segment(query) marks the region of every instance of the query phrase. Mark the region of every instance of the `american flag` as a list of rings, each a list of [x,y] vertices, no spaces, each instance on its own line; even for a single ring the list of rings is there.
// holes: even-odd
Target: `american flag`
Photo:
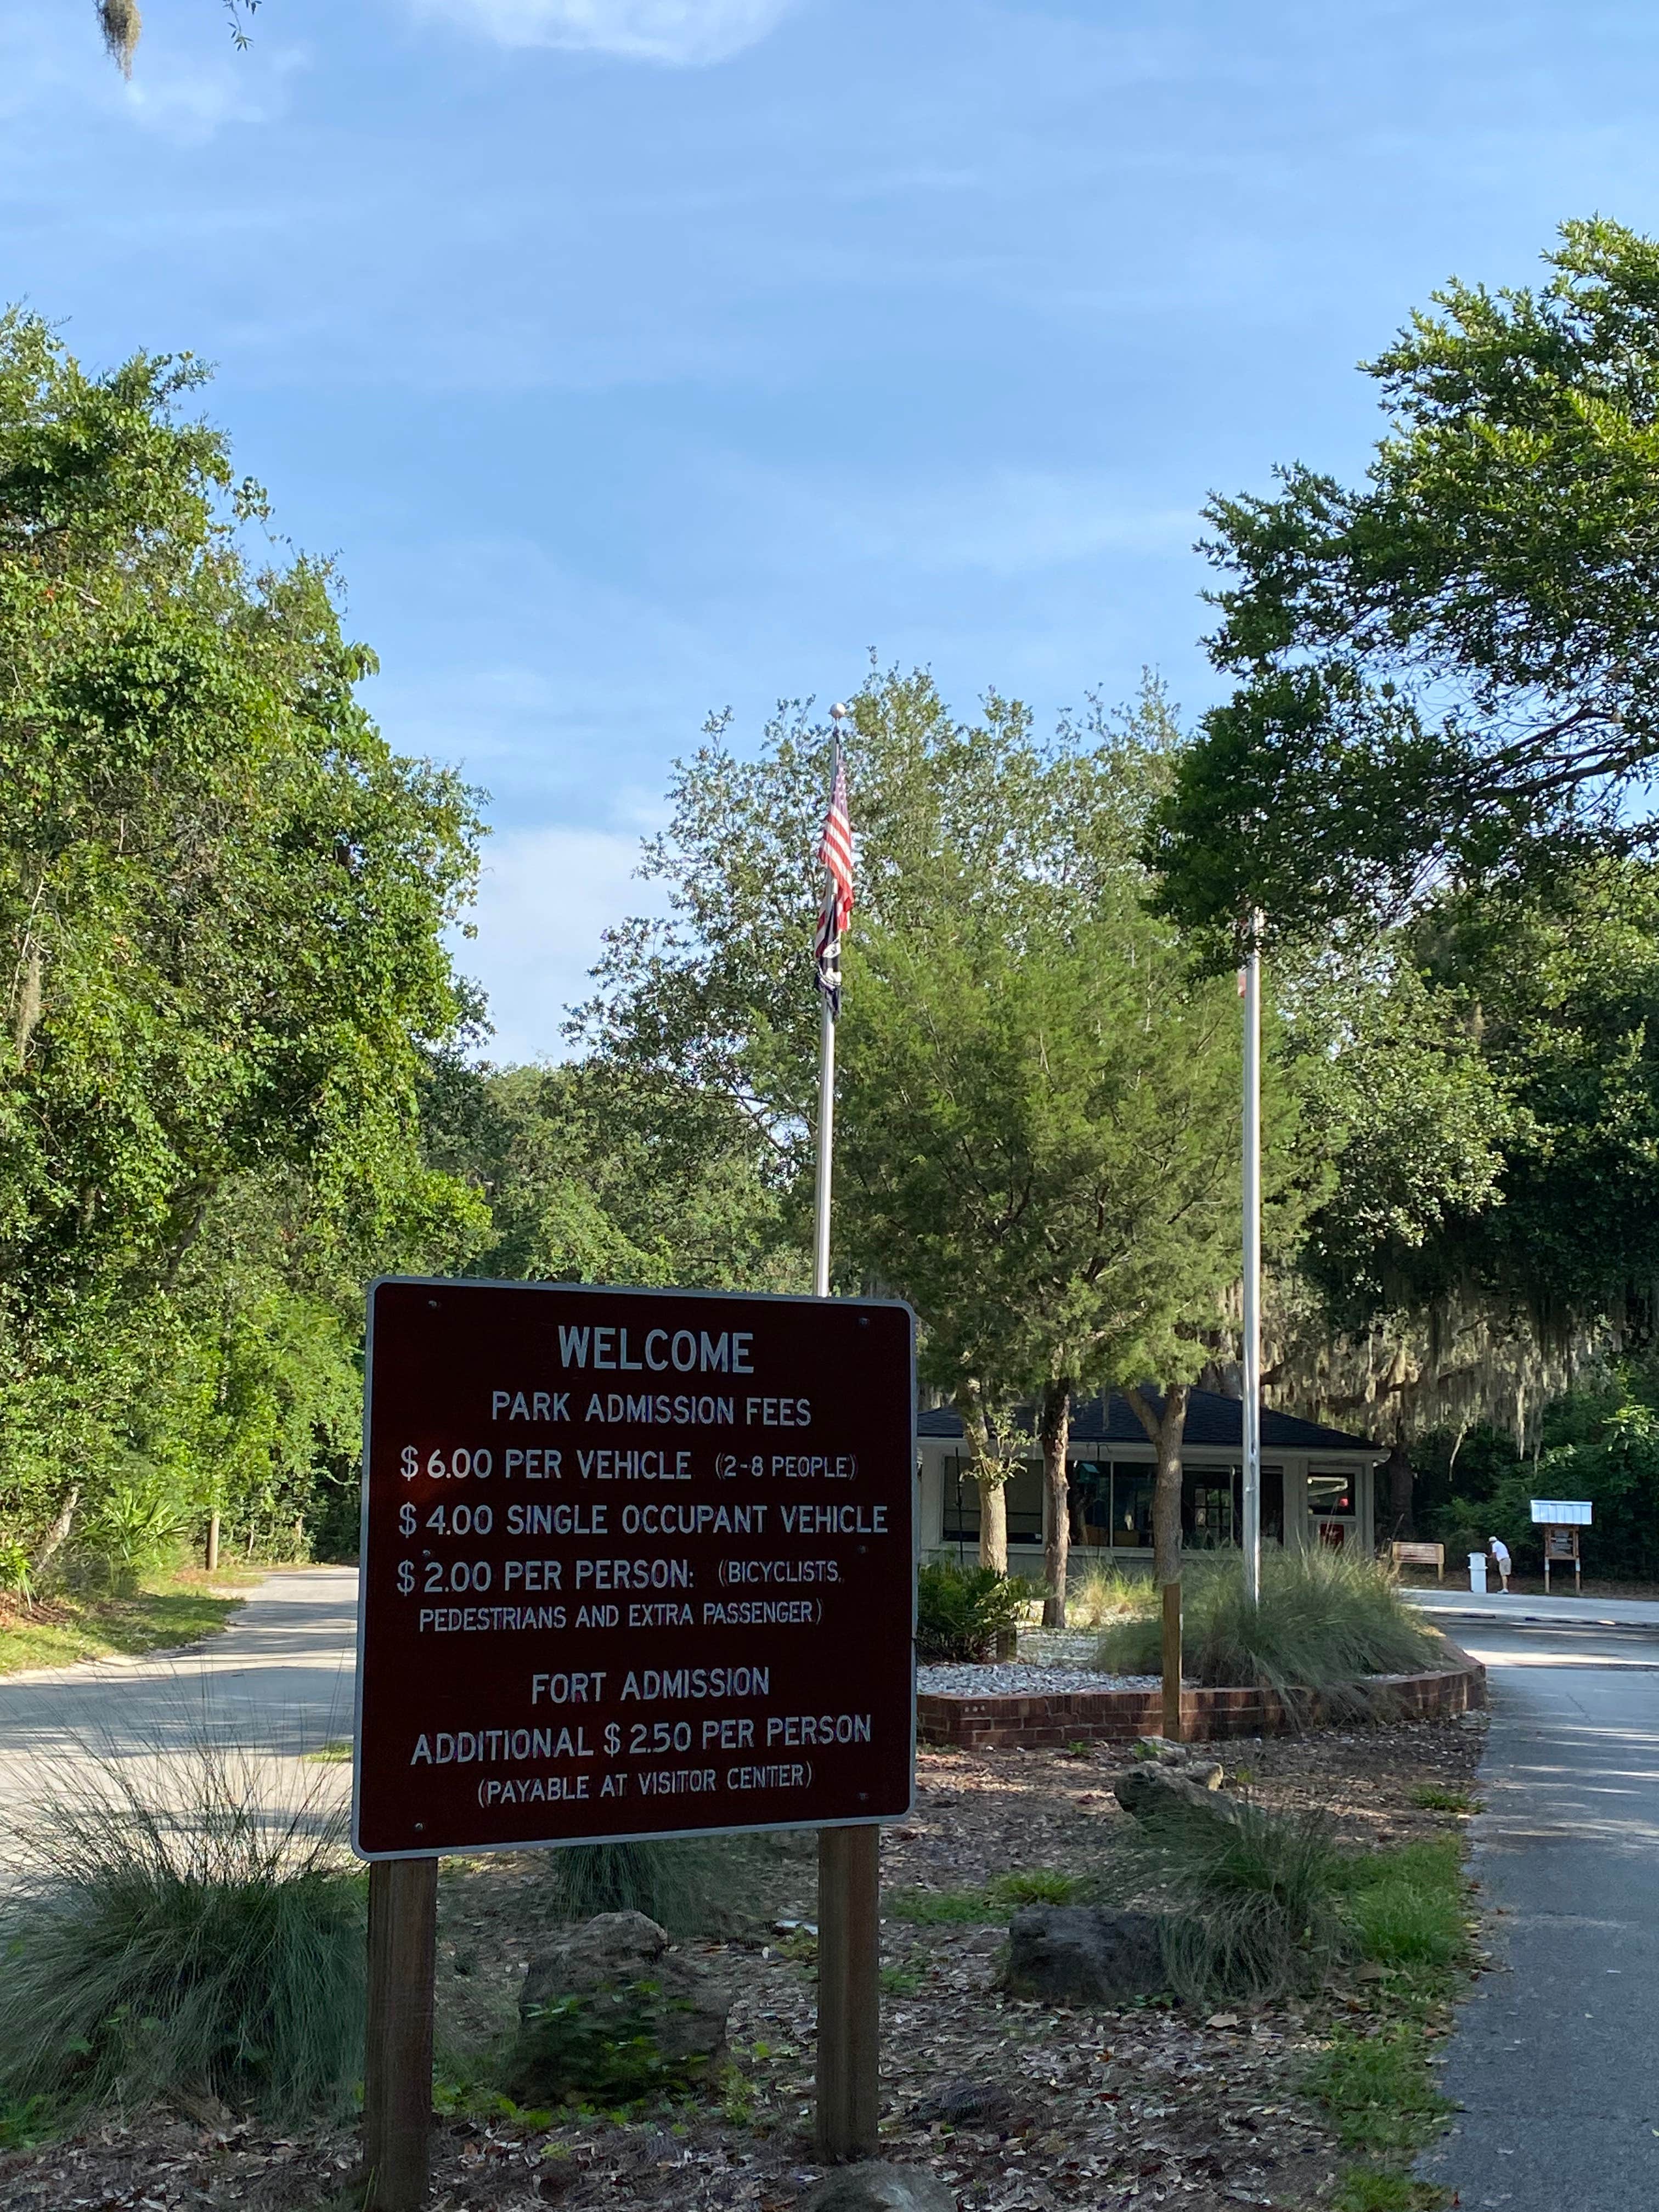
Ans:
[[[817,981],[833,1017],[839,1017],[841,993],[840,939],[849,925],[854,905],[853,847],[844,758],[837,746],[830,799],[817,855],[827,873],[815,939]]]

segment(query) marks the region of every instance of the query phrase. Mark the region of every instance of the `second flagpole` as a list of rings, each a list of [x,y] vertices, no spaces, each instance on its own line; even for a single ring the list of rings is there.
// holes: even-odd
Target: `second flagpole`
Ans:
[[[879,1830],[874,1824],[821,1829],[818,1833],[818,1995],[816,2077],[816,2148],[825,2163],[870,2156],[878,2148],[879,2107]],[[839,1000],[839,936],[846,915],[836,912],[834,872],[826,858],[825,919],[820,953],[821,1028],[814,1219],[813,1287],[815,1296],[829,1297],[833,1169],[836,1029]],[[831,710],[836,759],[827,847],[842,793],[841,732],[848,710],[838,702]],[[851,842],[848,823],[847,865],[850,895]]]
[[[821,1025],[819,1072],[819,1100],[817,1141],[814,1231],[813,1293],[819,1297],[830,1295],[830,1258],[836,1047],[836,1018],[829,995],[821,994]]]

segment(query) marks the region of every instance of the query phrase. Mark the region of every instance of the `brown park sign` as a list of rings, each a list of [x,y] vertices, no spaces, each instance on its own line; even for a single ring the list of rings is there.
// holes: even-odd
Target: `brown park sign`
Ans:
[[[902,1818],[910,1806],[914,1757],[914,1318],[899,1303],[392,1279],[371,1290],[352,1836],[369,1859],[774,1826],[799,1828]]]

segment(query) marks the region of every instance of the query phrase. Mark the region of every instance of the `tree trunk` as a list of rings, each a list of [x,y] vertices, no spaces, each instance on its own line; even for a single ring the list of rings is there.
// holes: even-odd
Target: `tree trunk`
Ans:
[[[981,1389],[976,1377],[965,1380],[959,1398],[964,1432],[974,1468],[979,1502],[979,1565],[1005,1575],[1007,1571],[1006,1468],[994,1449]]]
[[[1389,1515],[1393,1537],[1411,1541],[1415,1536],[1414,1516],[1414,1475],[1405,1445],[1398,1441],[1391,1448],[1386,1465],[1389,1487]]]
[[[1008,1571],[1006,1497],[1005,1481],[1000,1478],[990,1479],[981,1475],[977,1480],[979,1503],[979,1533],[978,1565],[1004,1576]]]
[[[30,1563],[31,1579],[37,1579],[43,1569],[68,1538],[78,1504],[81,1490],[78,1483],[70,1488]]]
[[[1153,1522],[1155,1581],[1160,1585],[1181,1581],[1181,1504],[1182,1474],[1182,1455],[1189,1391],[1187,1384],[1171,1384],[1165,1390],[1161,1419],[1136,1388],[1128,1388],[1124,1394],[1157,1451]]]
[[[1070,1383],[1064,1378],[1046,1385],[1040,1411],[1040,1430],[1048,1505],[1045,1539],[1045,1593],[1042,1620],[1044,1627],[1064,1629],[1066,1622],[1066,1584],[1070,1534],[1067,1463]]]

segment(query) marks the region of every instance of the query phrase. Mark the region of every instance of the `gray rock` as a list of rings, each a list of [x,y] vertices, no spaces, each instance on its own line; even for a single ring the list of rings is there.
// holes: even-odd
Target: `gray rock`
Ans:
[[[1146,1737],[1138,1740],[1134,1755],[1139,1761],[1152,1760],[1160,1766],[1175,1771],[1205,1789],[1218,1790],[1223,1782],[1222,1764],[1200,1748],[1161,1738]]]
[[[800,2212],[958,2212],[958,2201],[954,2192],[934,2173],[926,2167],[902,2166],[882,2161],[871,2161],[840,2170],[826,2177],[803,2202]]]
[[[698,2079],[724,2057],[730,1997],[723,1984],[702,1962],[671,1948],[665,1930],[641,1912],[631,1911],[596,1916],[532,1961],[520,1996],[520,2030],[510,2067],[516,2097],[556,2097],[573,2088],[639,2094],[660,2075],[664,2085]],[[629,2089],[630,2068],[640,2075],[639,2087]]]
[[[1196,1781],[1180,1767],[1170,1764],[1148,1761],[1133,1765],[1114,1780],[1114,1793],[1123,1811],[1146,1823],[1197,1818],[1217,1823],[1233,1823],[1237,1818],[1235,1802],[1218,1790],[1218,1783]]]
[[[1102,1907],[1032,1905],[1017,1911],[1011,1923],[1009,1957],[1003,1984],[1010,1995],[1049,2002],[1114,2005],[1164,1992],[1169,1987],[1163,1959],[1160,1917],[1152,1913]]]

